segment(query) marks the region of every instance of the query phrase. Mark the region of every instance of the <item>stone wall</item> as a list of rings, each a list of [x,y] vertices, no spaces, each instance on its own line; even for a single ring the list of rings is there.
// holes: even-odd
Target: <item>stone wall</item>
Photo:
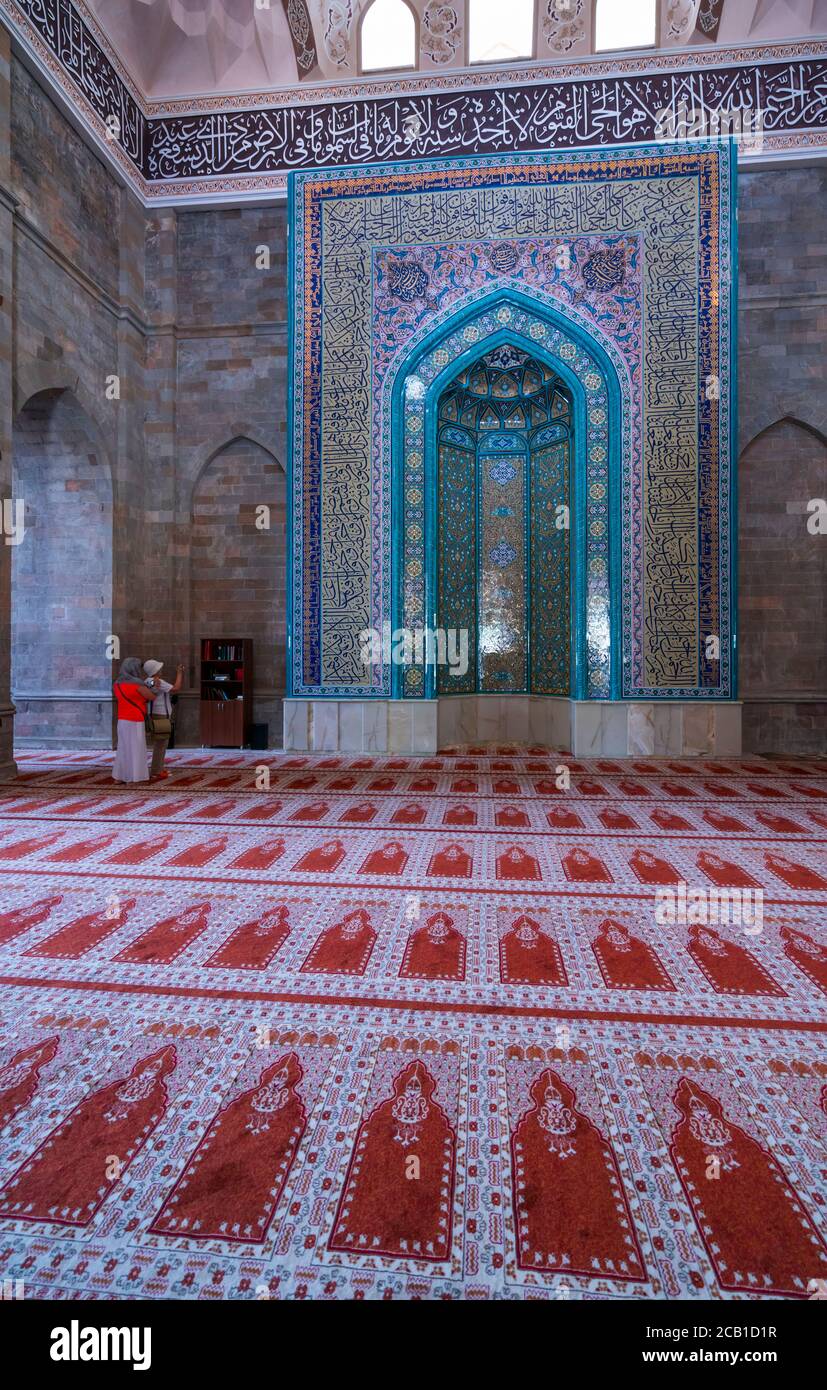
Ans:
[[[55,465],[66,483],[81,481],[91,453],[111,485],[112,576],[96,572],[92,601],[108,612],[123,655],[156,656],[172,673],[179,660],[187,665],[179,732],[182,742],[198,742],[197,642],[202,635],[251,637],[255,645],[255,720],[269,723],[271,745],[280,742],[280,702],[285,686],[286,206],[145,211],[117,182],[10,51],[7,34],[0,28],[0,495],[10,496],[15,417],[22,471],[26,422],[64,393],[63,418],[75,420]],[[739,400],[741,692],[745,702],[745,745],[753,751],[827,752],[827,676],[824,645],[827,538],[806,533],[806,503],[825,492],[827,291],[826,169],[798,167],[742,173],[739,183],[740,231]],[[31,622],[25,654],[18,641],[17,671],[49,673],[59,682],[22,710],[21,742],[108,743],[110,666],[105,651],[84,648],[69,673]],[[0,778],[13,772],[9,699],[11,547],[0,548]],[[56,577],[78,554],[78,541],[60,533],[49,565],[29,567],[24,613],[59,602]],[[255,525],[259,505],[270,507],[270,530]],[[77,451],[77,430],[91,443]]]
[[[15,558],[15,685],[21,704],[17,743],[107,746],[111,740],[111,664],[105,640],[80,638],[79,609],[93,603],[120,644],[120,655],[156,656],[171,671],[182,660],[188,672],[179,710],[181,741],[198,742],[198,634],[252,636],[255,646],[254,719],[268,723],[271,742],[280,742],[285,650],[286,212],[285,206],[149,214],[125,191],[67,122],[29,72],[10,56],[0,29],[0,269],[7,291],[0,306],[0,485],[9,496],[14,435],[18,460],[15,488],[52,535],[48,558],[33,527]],[[81,473],[91,453],[111,488],[108,575],[96,573],[98,537],[78,506],[64,508],[63,527],[49,518],[33,463],[38,437],[48,454],[48,472],[63,479],[68,504],[87,489]],[[59,576],[76,573],[84,531],[91,550],[86,598],[74,604],[62,662],[55,660],[55,644],[34,621],[35,612],[59,614],[66,593],[78,599],[74,577],[67,591]],[[0,649],[0,706],[8,702],[10,548],[0,548],[3,643]],[[10,719],[0,707],[0,777],[11,768]],[[205,500],[217,467],[230,482],[210,521]],[[259,503],[270,507],[270,530],[250,522]]]
[[[286,475],[271,453],[249,440],[240,437],[221,450],[201,473],[193,493],[190,541],[191,645],[188,656],[194,668],[199,657],[201,639],[209,637],[253,638],[254,688],[254,714],[256,721],[269,724],[271,738],[280,741],[285,684],[286,628],[285,576],[286,572]],[[181,737],[195,739],[194,708],[182,705]]]
[[[807,500],[824,497],[827,489],[827,445],[817,434],[790,418],[769,426],[746,447],[740,459],[740,607],[741,677],[748,748],[771,748],[781,751],[824,752],[827,725],[827,537],[807,530]]]
[[[15,553],[13,570],[21,579],[15,647],[15,670],[22,703],[18,742],[107,745],[111,737],[111,664],[107,639],[118,634],[125,648],[133,641],[141,601],[132,578],[139,555],[144,502],[143,441],[143,314],[144,215],[137,201],[117,184],[25,68],[12,59],[9,98],[10,157],[4,186],[11,212],[13,335],[9,407],[16,480],[33,527]],[[69,601],[74,609],[63,621],[67,652],[75,651],[75,670],[54,661],[60,633],[50,636],[32,617],[37,611],[57,617]],[[89,531],[90,511],[80,500],[92,478],[90,468],[103,480],[106,538],[97,526]],[[98,609],[96,635],[77,644],[74,633],[80,602]],[[89,570],[85,596],[80,566],[86,548]],[[97,550],[106,550],[105,567],[94,561]],[[54,500],[63,480],[63,506]],[[44,452],[40,472],[34,455]]]
[[[740,692],[744,702],[744,746],[747,751],[827,753],[827,536],[808,532],[808,501],[827,497],[827,251],[823,212],[827,202],[827,169],[816,167],[743,173],[739,179],[739,582]]]
[[[12,493],[12,437],[14,410],[14,210],[15,204],[11,191],[11,41],[8,31],[0,25],[0,505],[10,502]],[[11,547],[0,543],[0,782],[17,775],[13,752],[13,709],[10,694],[11,643],[10,638],[11,590]]]
[[[181,660],[187,664],[187,681],[179,706],[179,738],[198,742],[198,643],[200,636],[252,637],[254,644],[254,721],[268,723],[271,746],[281,743],[281,700],[284,695],[286,386],[286,208],[282,206],[164,213],[147,221],[148,342],[147,375],[149,410],[145,443],[148,476],[156,476],[157,486],[149,504],[149,542],[160,582],[149,600],[144,638],[171,670]],[[255,527],[255,506],[270,507],[270,530]]]

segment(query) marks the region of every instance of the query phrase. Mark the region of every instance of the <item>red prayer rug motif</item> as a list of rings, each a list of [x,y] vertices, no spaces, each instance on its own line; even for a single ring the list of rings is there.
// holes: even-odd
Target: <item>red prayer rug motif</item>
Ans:
[[[420,758],[172,752],[168,782],[126,794],[111,784],[111,758],[84,753],[22,755],[22,780],[0,791],[0,1277],[24,1279],[30,1297],[425,1298],[809,1298],[827,1272],[825,1177],[827,1170],[827,766],[801,760],[577,760],[540,750],[477,749]],[[759,890],[764,910],[741,921],[723,905]],[[658,894],[693,910],[664,919]],[[270,772],[270,789],[255,789],[261,766]],[[569,789],[557,786],[560,764],[570,771]]]
[[[194,1150],[149,1229],[154,1234],[180,1237],[189,1241],[224,1240],[246,1245],[260,1245],[266,1238],[307,1125],[307,1103],[330,1061],[324,1049],[289,1049],[274,1061],[263,1061],[261,1055],[248,1062],[236,1082],[233,1097],[224,1103]]]
[[[58,959],[79,959],[128,922],[130,912],[138,904],[135,896],[122,899],[113,897],[105,908],[77,918],[29,949],[23,954]]]
[[[592,945],[603,978],[608,988],[674,990],[674,986],[663,966],[657,953],[641,936],[637,935],[616,918],[609,916],[602,921]]]
[[[405,952],[399,972],[400,977],[428,980],[464,980],[467,942],[465,934],[457,925],[457,920],[467,918],[467,913],[455,911],[452,915],[442,910],[430,914],[424,924],[411,931],[405,946]]]
[[[615,1150],[589,1112],[599,1116],[593,1080],[587,1067],[562,1063],[555,1068],[511,1062],[508,1075],[521,1113],[511,1131],[511,1172],[513,1209],[516,1227],[516,1263],[522,1269],[589,1275],[602,1272],[620,1280],[648,1281]]]
[[[827,1241],[808,1212],[806,1201],[752,1122],[741,1099],[721,1073],[699,1076],[679,1072],[666,1084],[662,1077],[652,1089],[656,1104],[665,1113],[667,1092],[674,1121],[669,1152],[721,1288],[733,1292],[756,1291],[776,1296],[803,1295],[813,1281],[827,1275]]]
[[[363,1106],[363,1117],[356,1132],[328,1242],[329,1251],[373,1266],[378,1258],[450,1263],[454,1238],[457,1153],[457,1109],[460,1080],[459,1048],[409,1059],[387,1052],[380,1052]]]
[[[59,1051],[60,1039],[55,1034],[38,1036],[36,1040],[27,1035],[30,1030],[21,1030],[14,1043],[9,1041],[0,1053],[0,1130],[12,1122],[18,1110],[24,1109],[32,1099],[42,1082],[50,1073],[50,1067]]]
[[[90,1094],[61,1119],[42,1142],[0,1186],[0,1216],[31,1222],[86,1227],[166,1113],[169,1100],[167,1077],[177,1068],[178,1056],[173,1044],[152,1050],[144,1049],[128,1071],[121,1065],[118,1076]]]
[[[291,929],[291,911],[298,914],[310,901],[306,899],[297,901],[286,901],[264,911],[258,916],[236,928],[210,957],[204,963],[206,967],[254,970],[263,970],[270,964],[289,936]]]
[[[101,1075],[104,1054],[108,1064],[123,1051],[124,1041],[99,1019],[95,1028],[61,1030],[52,1019],[46,1027],[34,1026],[9,1018],[0,1020],[0,1129],[3,1133],[3,1154],[13,1155],[17,1137],[29,1132],[33,1104],[47,1101],[53,1096],[65,1101],[75,1095],[78,1099],[95,1079]]]
[[[723,994],[770,995],[783,996],[784,991],[771,977],[748,948],[711,927],[695,926],[689,932],[688,951],[716,992]]]
[[[364,907],[354,905],[330,926],[326,927],[317,938],[301,967],[302,972],[338,975],[363,975],[368,964],[376,942],[377,934],[372,922],[370,911]]]
[[[498,911],[500,933],[499,940],[499,974],[502,984],[518,984],[534,986],[554,986],[567,987],[569,982],[559,944],[554,935],[549,914],[538,907],[533,914],[518,911],[501,906]]]
[[[0,914],[0,946],[49,919],[53,908],[60,906],[62,899],[62,894],[52,894],[15,907]]]

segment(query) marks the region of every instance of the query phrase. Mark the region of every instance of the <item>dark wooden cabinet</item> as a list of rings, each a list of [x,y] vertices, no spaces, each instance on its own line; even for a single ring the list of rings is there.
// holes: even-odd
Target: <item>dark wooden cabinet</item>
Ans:
[[[252,715],[253,664],[252,640],[235,638],[211,638],[201,640],[200,687],[200,736],[202,747],[243,747],[248,742]]]

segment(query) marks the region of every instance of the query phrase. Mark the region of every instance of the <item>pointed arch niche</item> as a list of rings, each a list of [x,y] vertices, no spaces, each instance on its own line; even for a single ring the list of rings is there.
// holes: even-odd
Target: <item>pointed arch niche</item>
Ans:
[[[113,626],[113,482],[110,462],[98,425],[69,386],[37,390],[24,402],[13,423],[13,496],[23,504],[25,532],[22,544],[12,546],[11,670],[17,747],[111,747],[111,661],[108,648]]]
[[[823,637],[827,623],[827,539],[808,530],[810,500],[823,498],[827,473],[827,439],[819,429],[796,417],[783,416],[760,431],[741,452],[738,469],[741,504],[739,521],[740,587],[740,673],[744,707],[744,745],[747,752],[823,755],[825,744],[825,710],[827,706],[827,649]]]
[[[569,695],[571,682],[570,640],[571,624],[570,546],[572,427],[572,395],[558,374],[533,354],[506,343],[482,354],[456,376],[439,396],[437,427],[437,614],[439,630],[467,634],[460,645],[461,662],[436,668],[436,689],[440,695],[464,693]]]
[[[278,745],[286,674],[285,576],[286,568],[286,476],[280,462],[266,446],[245,434],[238,434],[209,454],[194,483],[191,500],[189,585],[190,605],[190,662],[198,672],[201,638],[235,635],[252,639],[254,646],[253,721],[268,724],[271,744]],[[197,700],[190,700],[182,708],[183,736],[197,742]]]
[[[440,404],[458,375],[475,371],[476,365],[505,352],[536,362],[570,403],[566,419],[570,454],[565,485],[550,501],[568,508],[569,554],[566,561],[568,592],[568,680],[555,694],[582,699],[605,700],[616,697],[620,672],[620,457],[629,429],[628,410],[620,387],[619,368],[597,340],[549,306],[513,290],[501,290],[460,306],[411,350],[395,375],[391,389],[394,430],[392,453],[394,556],[394,627],[437,629],[440,625],[440,564],[445,555],[444,527],[440,546]],[[393,692],[396,698],[431,698],[448,690],[433,664],[413,662],[393,669]],[[533,689],[527,678],[523,695],[552,693]],[[525,518],[531,539],[533,505]],[[540,438],[531,430],[526,446]]]
[[[526,688],[498,694],[478,686],[451,694],[450,679],[439,676],[437,641],[401,661],[391,660],[390,700],[285,700],[285,747],[429,752],[455,745],[489,743],[537,743],[574,752],[629,756],[662,748],[662,752],[740,751],[740,710],[731,710],[631,701],[620,698],[623,648],[621,577],[624,538],[621,509],[622,462],[631,449],[630,394],[622,385],[625,366],[611,343],[559,311],[555,304],[509,286],[480,294],[474,292],[410,341],[405,356],[385,378],[382,418],[389,426],[379,445],[390,469],[392,550],[389,639],[402,632],[438,632],[441,624],[440,571],[445,539],[440,537],[440,417],[451,383],[503,349],[543,364],[567,398],[569,534],[565,581],[568,588],[568,689],[553,693]],[[371,675],[377,684],[388,655],[384,649]]]
[[[418,52],[418,16],[407,0],[370,0],[359,21],[359,70],[364,73],[412,70],[417,66]]]

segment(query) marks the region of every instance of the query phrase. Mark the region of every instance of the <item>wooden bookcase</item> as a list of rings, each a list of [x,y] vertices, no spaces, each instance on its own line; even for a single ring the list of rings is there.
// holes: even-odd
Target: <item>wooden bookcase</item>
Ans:
[[[253,669],[253,645],[251,639],[227,638],[201,639],[200,662],[200,740],[203,747],[232,747],[243,748],[248,741],[252,717]]]

